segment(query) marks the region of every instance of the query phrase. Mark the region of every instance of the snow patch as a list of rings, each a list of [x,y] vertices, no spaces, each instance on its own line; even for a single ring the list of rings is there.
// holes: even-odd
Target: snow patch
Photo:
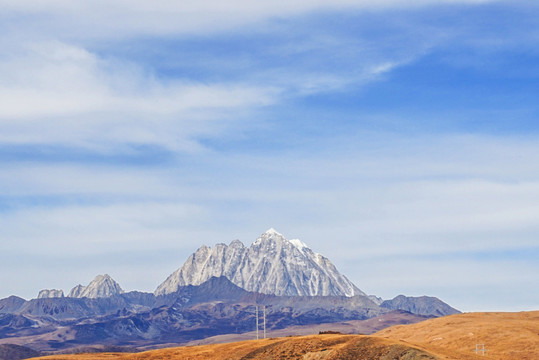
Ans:
[[[288,241],[293,245],[299,250],[303,253],[304,253],[304,249],[309,249],[309,248],[305,243],[298,239],[293,239]]]
[[[283,235],[275,230],[274,228],[270,228],[263,234],[274,235],[278,235],[282,237]]]

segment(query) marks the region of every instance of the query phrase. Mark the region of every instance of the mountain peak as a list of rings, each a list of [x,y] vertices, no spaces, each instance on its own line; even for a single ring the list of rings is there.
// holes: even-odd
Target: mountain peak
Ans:
[[[107,274],[103,274],[105,275],[97,275],[94,280],[95,281],[106,281],[113,280],[111,276]]]
[[[69,292],[68,297],[73,298],[79,298],[83,297],[81,295],[85,289],[86,287],[80,284],[78,284]]]
[[[38,295],[38,299],[43,298],[63,298],[64,296],[64,294],[62,290],[52,289],[43,289],[45,290],[41,290]]]
[[[264,234],[271,235],[278,235],[282,237],[283,235],[275,230],[274,228],[268,228],[270,229],[266,230]]]
[[[236,239],[237,240],[233,240],[229,245],[229,247],[236,248],[245,248],[245,246],[241,241]]]
[[[97,276],[86,286],[78,285],[74,288],[73,288],[69,294],[69,297],[80,298],[104,298],[123,293],[124,292],[118,283],[107,274]]]
[[[284,241],[289,242],[288,241],[283,235],[272,228],[270,228],[265,232],[261,234],[253,244],[254,245],[259,245],[263,243],[268,243],[266,242],[274,243],[278,242],[279,243],[286,242]]]
[[[212,277],[226,277],[234,284],[248,291],[277,295],[300,296],[343,296],[366,295],[341,274],[329,260],[321,255],[314,252],[304,243],[297,239],[290,241],[274,229],[270,228],[265,232],[248,248],[239,241],[234,241],[228,246],[220,243],[213,248],[203,246],[188,258],[184,265],[168,277],[155,291],[156,296],[176,292],[181,286],[192,285],[199,285]]]

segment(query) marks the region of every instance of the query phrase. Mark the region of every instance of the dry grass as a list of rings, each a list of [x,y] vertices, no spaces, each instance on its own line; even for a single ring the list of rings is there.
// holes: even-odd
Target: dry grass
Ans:
[[[461,358],[473,353],[477,344],[484,344],[486,349],[486,355],[479,358],[486,359],[511,360],[539,360],[539,311],[532,312],[508,313],[472,313],[455,315],[434,319],[411,325],[403,326],[397,326],[382,330],[374,335],[393,340],[406,341],[438,353],[451,353]]]
[[[389,360],[397,359],[406,360],[418,359],[433,360],[437,358],[423,351],[407,345],[384,339],[355,335],[315,335],[311,336],[292,337],[245,341],[224,344],[193,346],[156,350],[135,354],[106,353],[98,354],[57,355],[42,358],[50,360],[108,360],[203,360],[216,359],[239,360],[257,359],[320,360],[372,359]]]

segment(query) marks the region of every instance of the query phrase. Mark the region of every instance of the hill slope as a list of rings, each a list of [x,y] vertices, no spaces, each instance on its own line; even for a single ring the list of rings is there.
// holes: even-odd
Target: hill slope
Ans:
[[[259,359],[296,359],[325,360],[370,359],[391,360],[395,359],[408,360],[416,359],[429,360],[435,360],[439,358],[434,355],[406,344],[379,338],[356,335],[315,335],[313,336],[264,339],[214,345],[207,345],[156,350],[135,354],[93,354],[57,355],[44,358],[50,360],[73,360],[77,359],[88,360],[106,359],[125,360],[143,360],[182,359],[197,360],[220,359],[236,360]]]
[[[40,356],[40,353],[30,348],[13,344],[0,344],[0,360],[17,360],[26,359],[32,357]]]
[[[388,339],[405,341],[433,351],[444,353],[461,354],[461,358],[475,352],[476,344],[484,344],[486,349],[486,356],[481,358],[505,360],[534,360],[539,359],[539,311],[531,312],[507,313],[470,313],[454,315],[429,320],[411,325],[397,326],[382,330],[374,334]]]

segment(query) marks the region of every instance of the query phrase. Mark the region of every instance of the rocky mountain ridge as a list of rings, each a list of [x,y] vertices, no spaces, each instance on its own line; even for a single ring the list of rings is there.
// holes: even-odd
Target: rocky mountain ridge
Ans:
[[[118,283],[114,280],[107,274],[103,275],[99,275],[86,286],[80,285],[75,286],[69,293],[68,297],[77,298],[104,298],[123,293],[124,292]]]
[[[202,246],[188,258],[184,265],[168,277],[155,291],[155,295],[161,295],[173,293],[181,286],[190,285],[198,285],[213,277],[225,276],[233,283],[242,288],[249,291],[282,296],[343,296],[366,295],[336,269],[329,259],[313,251],[304,243],[297,239],[288,240],[274,229],[269,229],[258,238],[250,247],[246,247],[241,241],[235,240],[228,245],[224,244],[218,244],[213,248]]]
[[[24,345],[40,351],[62,351],[77,347],[94,345],[147,347],[173,343],[180,344],[214,335],[240,333],[253,330],[255,323],[255,306],[266,306],[268,329],[284,329],[291,326],[310,325],[355,320],[364,320],[387,314],[393,311],[378,305],[366,296],[280,296],[249,292],[236,286],[225,277],[213,277],[198,286],[189,285],[180,287],[176,293],[156,296],[150,293],[133,292],[118,294],[105,298],[45,298],[26,301],[15,297],[0,300],[0,343],[19,341]],[[414,314],[418,320],[433,316],[429,314]],[[446,308],[436,308],[435,314],[443,313]],[[457,311],[452,309],[446,315]],[[423,304],[426,299],[420,299]]]
[[[290,327],[349,321],[362,321],[390,314],[399,318],[405,310],[407,317],[419,321],[428,317],[448,315],[459,312],[436,298],[428,297],[413,298],[401,296],[386,301],[373,295],[368,296],[342,275],[328,259],[312,250],[300,240],[288,240],[273,229],[264,232],[249,248],[236,239],[228,245],[219,244],[212,248],[203,245],[175,272],[152,293],[133,291],[126,293],[110,275],[99,275],[86,286],[77,285],[65,297],[62,290],[48,289],[40,291],[37,299],[27,300],[14,296],[0,300],[0,344],[15,343],[41,351],[73,351],[98,345],[109,347],[122,346],[142,348],[186,343],[215,335],[234,334],[252,331],[255,321],[255,308],[265,306],[269,329],[280,330]]]
[[[124,292],[120,285],[108,274],[98,275],[86,286],[80,284],[75,286],[69,293],[67,297],[72,298],[88,298],[92,299],[101,298],[105,298],[124,293]],[[64,298],[64,294],[63,290],[53,289],[44,289],[39,292],[37,299],[56,298]]]
[[[40,291],[37,298],[39,299],[42,298],[62,298],[64,297],[64,293],[62,290],[52,289],[45,289]]]

